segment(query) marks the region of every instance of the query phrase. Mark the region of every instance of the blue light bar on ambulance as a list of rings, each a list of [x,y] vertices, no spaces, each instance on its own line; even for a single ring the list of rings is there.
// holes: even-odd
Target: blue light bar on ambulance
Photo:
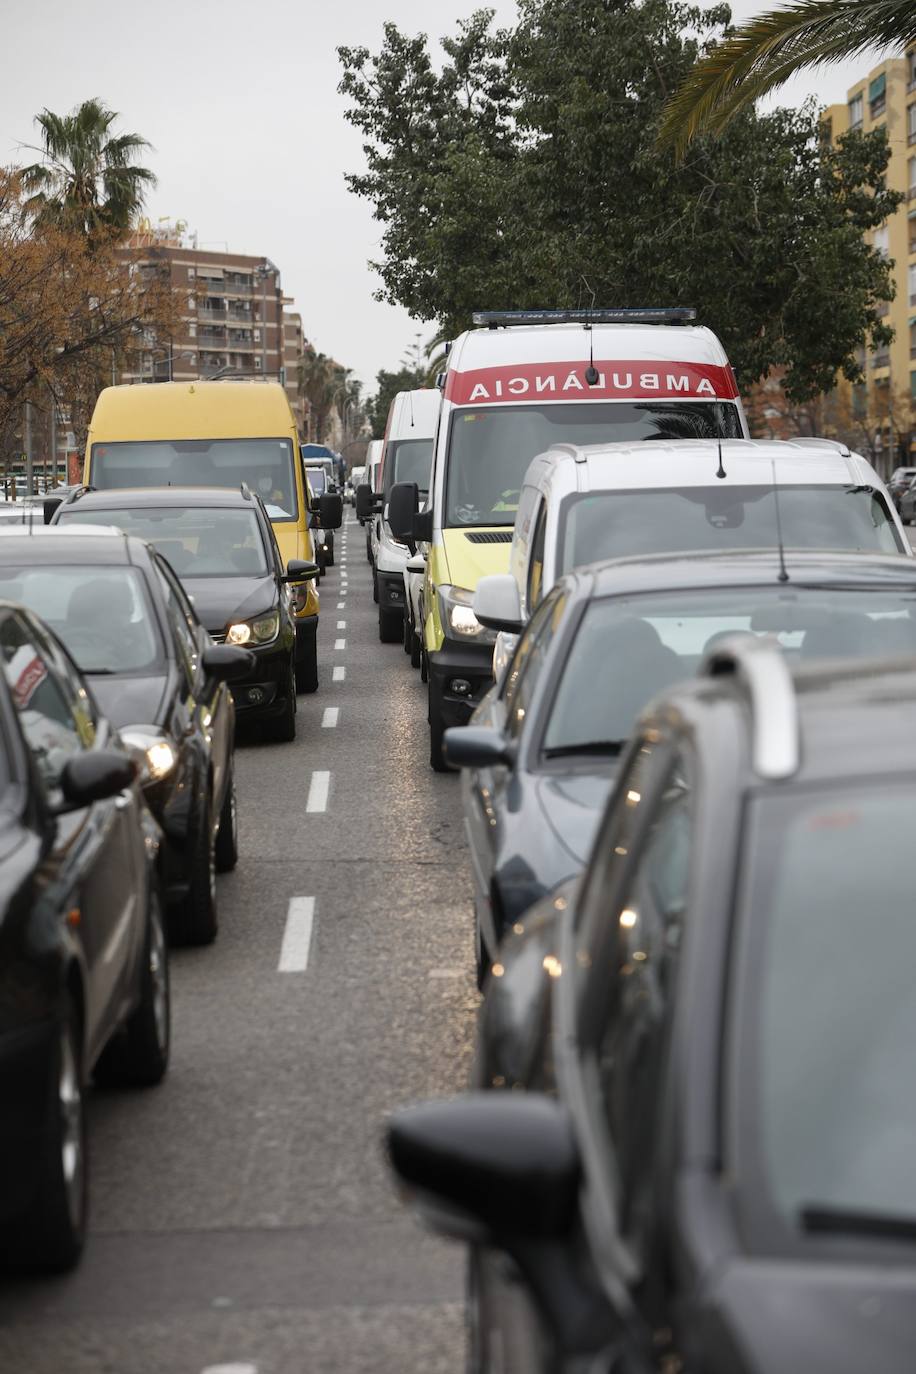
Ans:
[[[696,309],[687,307],[669,307],[665,308],[580,309],[483,311],[472,313],[473,325],[485,325],[491,329],[527,325],[546,325],[562,323],[575,323],[584,325],[613,323],[628,324],[686,324],[695,321],[697,314]]]

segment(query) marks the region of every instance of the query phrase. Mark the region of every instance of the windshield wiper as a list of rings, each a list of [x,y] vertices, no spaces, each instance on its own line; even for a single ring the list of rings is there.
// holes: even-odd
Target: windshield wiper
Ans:
[[[107,667],[82,666],[81,671],[87,675],[96,676],[117,675],[118,671]]]
[[[916,1217],[906,1217],[841,1208],[820,1204],[805,1204],[800,1209],[798,1215],[802,1229],[809,1233],[856,1235],[916,1240]]]
[[[557,746],[545,749],[544,754],[546,758],[550,759],[580,754],[585,755],[596,755],[619,756],[628,741],[624,740],[593,741]]]

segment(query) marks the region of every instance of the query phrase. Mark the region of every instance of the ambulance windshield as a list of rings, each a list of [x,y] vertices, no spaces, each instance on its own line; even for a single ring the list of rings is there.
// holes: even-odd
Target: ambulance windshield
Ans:
[[[587,444],[683,439],[743,438],[738,408],[730,402],[660,401],[551,403],[539,405],[492,405],[455,409],[451,419],[447,464],[445,526],[513,525],[524,474],[533,458],[557,443]]]

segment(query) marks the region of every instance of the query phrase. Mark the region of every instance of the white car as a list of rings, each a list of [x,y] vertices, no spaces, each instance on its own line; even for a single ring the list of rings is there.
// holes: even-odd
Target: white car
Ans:
[[[912,554],[901,520],[877,471],[860,455],[831,440],[663,442],[579,447],[561,444],[534,459],[524,477],[510,551],[508,574],[480,579],[473,608],[479,619],[492,629],[499,620],[504,635],[525,622],[544,595],[569,569],[610,558],[681,552],[698,556],[709,550],[784,547],[790,580],[792,548]],[[494,655],[494,673],[504,664],[511,644],[499,638]]]

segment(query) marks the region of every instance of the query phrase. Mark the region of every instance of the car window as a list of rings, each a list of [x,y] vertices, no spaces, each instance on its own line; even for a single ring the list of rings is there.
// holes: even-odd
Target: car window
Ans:
[[[199,653],[198,631],[193,611],[180,584],[166,563],[157,558],[155,564],[162,583],[165,596],[167,617],[173,636],[176,641],[191,682],[197,672]]]
[[[78,671],[69,657],[49,635],[42,633],[43,627],[37,626],[35,632],[41,650],[48,658],[54,670],[56,677],[65,693],[71,711],[76,721],[79,735],[84,746],[91,747],[95,740],[98,724],[98,712],[94,701]]]
[[[542,499],[540,503],[532,539],[526,590],[528,612],[536,608],[541,598],[543,587],[543,572],[546,530],[546,501]]]
[[[600,1106],[611,1143],[612,1183],[619,1199],[621,1230],[637,1240],[647,1234],[651,1221],[656,1146],[664,1134],[663,1089],[676,969],[687,902],[693,813],[691,794],[684,770],[676,764],[656,802],[653,817],[638,843],[626,881],[606,910],[606,937],[599,950],[606,983],[606,1013],[603,1025],[598,1022],[595,1049]]]
[[[61,773],[68,759],[92,743],[86,736],[85,722],[77,719],[68,700],[68,693],[58,678],[50,659],[27,624],[17,616],[8,616],[0,626],[0,658],[13,702],[18,714],[27,743],[34,756],[43,781],[50,788],[58,787]]]
[[[503,694],[506,706],[506,730],[511,737],[517,738],[522,731],[556,631],[562,619],[567,597],[559,591],[542,603],[522,635],[506,675],[506,682]]]

